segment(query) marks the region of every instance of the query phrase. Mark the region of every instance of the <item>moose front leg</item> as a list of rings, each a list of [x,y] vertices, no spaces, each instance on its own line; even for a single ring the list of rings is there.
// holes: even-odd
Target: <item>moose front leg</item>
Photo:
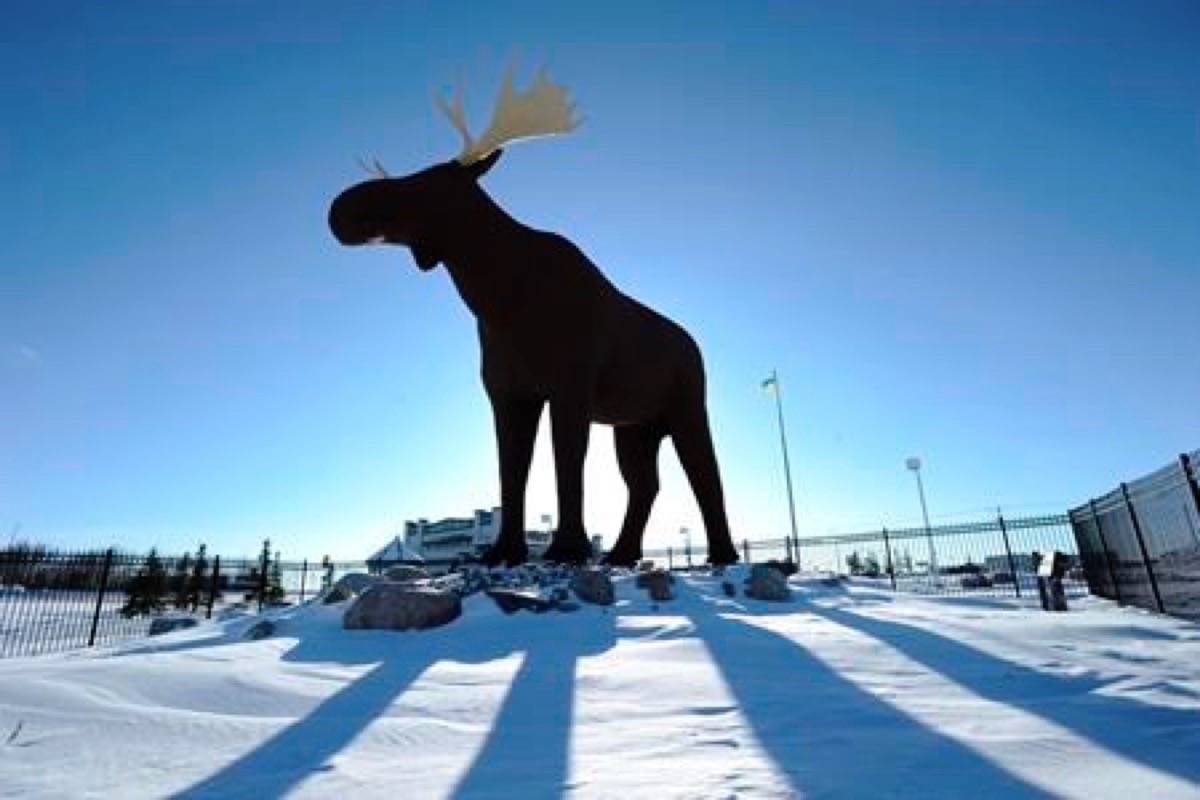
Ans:
[[[495,542],[482,557],[487,566],[496,566],[503,563],[513,566],[526,562],[528,549],[525,538],[525,496],[527,480],[539,422],[544,402],[541,398],[494,393],[489,393],[493,409],[498,448],[502,512],[501,529]]]
[[[591,555],[591,549],[583,521],[583,473],[590,428],[590,422],[587,405],[582,399],[570,398],[553,398],[550,403],[552,433],[559,512],[559,524],[552,541],[544,556],[547,561],[574,564],[585,564]]]

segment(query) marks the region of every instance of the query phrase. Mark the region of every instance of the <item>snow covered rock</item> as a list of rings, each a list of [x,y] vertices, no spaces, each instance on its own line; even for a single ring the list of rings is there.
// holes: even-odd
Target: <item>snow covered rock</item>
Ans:
[[[461,599],[456,593],[429,587],[417,587],[401,583],[379,582],[360,595],[345,613],[343,617],[343,627],[347,629],[382,629],[397,630],[426,629],[444,625],[459,617],[462,611]]]
[[[195,618],[188,616],[168,616],[166,617],[159,617],[152,620],[149,630],[149,635],[154,636],[163,634],[178,630],[194,627],[199,624]]]
[[[527,610],[539,614],[553,609],[556,605],[556,601],[540,596],[536,591],[516,589],[500,588],[487,590],[487,594],[505,614],[511,614],[521,610]]]
[[[761,600],[780,602],[791,600],[791,593],[787,583],[787,579],[783,572],[771,564],[759,564],[752,567],[747,582],[745,592],[747,596]]]
[[[338,579],[333,585],[332,590],[344,589],[356,595],[361,594],[373,585],[382,579],[378,576],[372,575],[365,573],[349,573]]]
[[[409,582],[428,579],[430,576],[426,570],[420,567],[409,565],[399,565],[389,568],[385,574],[387,580],[398,582]]]
[[[638,586],[646,589],[652,601],[661,602],[673,599],[672,582],[672,576],[664,570],[655,570],[648,572],[640,573],[636,581]]]
[[[585,568],[577,571],[571,580],[571,588],[579,599],[584,602],[599,605],[612,605],[615,598],[614,588],[611,580],[607,573],[597,568]]]
[[[353,598],[355,595],[349,588],[338,586],[334,586],[323,597],[322,602],[327,605],[342,602]]]
[[[250,640],[257,640],[270,637],[276,632],[276,626],[274,622],[268,619],[264,619],[257,622],[253,625],[243,634],[243,638]]]

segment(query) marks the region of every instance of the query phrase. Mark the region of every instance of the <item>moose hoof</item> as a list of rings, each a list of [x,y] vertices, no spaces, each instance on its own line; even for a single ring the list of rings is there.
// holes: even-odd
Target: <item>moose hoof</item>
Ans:
[[[592,555],[590,544],[585,536],[567,539],[557,536],[543,556],[544,561],[574,565],[581,565],[587,563]]]
[[[641,559],[641,552],[613,547],[615,548],[604,556],[601,563],[610,566],[631,568],[636,566]]]
[[[717,548],[710,551],[707,559],[708,563],[714,566],[724,566],[736,563],[740,560],[737,549],[730,547],[728,548]]]
[[[527,562],[527,547],[522,543],[511,545],[496,543],[487,550],[480,559],[487,567],[495,567],[503,565],[514,567]]]

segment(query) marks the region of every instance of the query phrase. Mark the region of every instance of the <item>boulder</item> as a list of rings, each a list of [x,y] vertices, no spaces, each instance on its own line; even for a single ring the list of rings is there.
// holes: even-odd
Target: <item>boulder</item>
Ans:
[[[735,585],[729,581],[722,581],[722,590],[727,597],[736,597],[737,593]]]
[[[787,579],[784,573],[771,564],[759,564],[753,566],[747,579],[745,591],[746,595],[756,599],[776,602],[787,601],[791,599],[791,591],[787,584]]]
[[[257,622],[244,632],[243,638],[249,640],[257,640],[269,637],[275,634],[276,630],[276,625],[272,620],[264,619]]]
[[[571,580],[570,588],[582,602],[605,606],[613,604],[615,597],[614,589],[611,579],[605,571],[595,568],[584,568],[577,571]]]
[[[194,627],[198,625],[198,620],[189,616],[168,616],[166,617],[158,617],[152,620],[149,630],[149,636],[155,636],[178,630]]]
[[[428,579],[431,577],[427,570],[418,566],[408,565],[397,565],[388,569],[385,574],[386,579],[390,581],[401,582],[409,582]]]
[[[795,562],[790,560],[786,561],[780,561],[776,559],[771,559],[765,565],[775,568],[785,576],[790,576],[796,574],[798,570],[798,566]]]
[[[456,593],[429,587],[420,587],[390,582],[378,582],[361,594],[343,615],[343,627],[347,629],[376,629],[403,630],[432,628],[447,624],[458,617],[462,610],[461,600]]]
[[[355,595],[361,594],[368,588],[381,580],[380,576],[372,575],[365,573],[348,573],[337,580],[331,588],[331,590],[340,588],[346,590]]]
[[[345,587],[339,586],[333,586],[324,596],[322,602],[325,604],[332,604],[342,602],[351,599],[355,596],[354,592]]]
[[[657,602],[661,602],[673,599],[672,582],[672,576],[664,570],[656,570],[638,575],[637,583],[647,590],[651,600]]]
[[[662,580],[657,577],[651,577],[653,576],[665,575],[668,583],[673,584],[675,580],[674,575],[662,569],[655,569],[638,573],[635,579],[635,585],[639,588],[647,588],[650,581]]]

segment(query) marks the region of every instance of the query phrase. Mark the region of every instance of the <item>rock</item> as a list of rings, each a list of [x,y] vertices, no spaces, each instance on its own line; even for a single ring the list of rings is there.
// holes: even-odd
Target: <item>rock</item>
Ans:
[[[737,593],[735,585],[729,581],[722,581],[722,587],[724,594],[728,597],[736,597]]]
[[[400,583],[378,582],[361,594],[343,615],[343,627],[347,629],[376,629],[403,630],[432,628],[447,624],[458,617],[462,610],[461,600],[456,593],[429,587],[417,587]]]
[[[752,566],[745,591],[747,596],[761,600],[778,602],[791,600],[791,591],[787,584],[787,579],[783,572],[769,564],[760,564]]]
[[[264,619],[257,622],[253,625],[243,634],[243,638],[249,640],[257,640],[269,637],[275,634],[276,630],[276,625],[272,620]]]
[[[662,570],[656,570],[639,574],[637,583],[648,591],[651,601],[661,602],[673,599],[672,584],[672,577],[666,572]]]
[[[398,565],[392,567],[386,571],[385,576],[387,580],[398,582],[409,582],[428,579],[431,577],[427,570],[413,565]]]
[[[355,596],[354,592],[345,587],[334,586],[326,593],[322,601],[325,604],[332,604],[342,602],[351,599]]]
[[[569,594],[566,588],[560,587],[554,587],[550,593],[550,599],[556,604],[560,605],[563,603],[569,602]]]
[[[579,603],[569,600],[566,600],[555,603],[555,609],[561,612],[573,612],[578,611],[581,607]]]
[[[149,630],[149,636],[155,636],[179,630],[190,628],[198,625],[198,621],[194,617],[174,616],[169,616],[165,617],[159,617],[152,620]]]
[[[774,559],[767,561],[766,565],[775,568],[785,576],[790,576],[796,574],[798,570],[796,563],[792,561],[781,561]]]
[[[534,613],[543,613],[554,608],[556,603],[541,596],[536,591],[501,588],[487,590],[486,594],[494,600],[499,608],[506,614],[511,614],[521,610],[528,610]]]
[[[332,589],[343,588],[356,595],[361,594],[366,591],[369,587],[383,579],[379,576],[363,573],[348,573],[337,580],[333,585]]]
[[[600,569],[594,568],[584,568],[577,571],[571,581],[570,585],[571,589],[582,602],[600,605],[611,605],[615,598],[613,584],[607,573]]]
[[[655,569],[638,573],[635,579],[635,585],[639,588],[647,588],[649,581],[661,579],[651,576],[665,575],[667,582],[673,585],[675,581],[675,576],[671,573],[663,569]]]

